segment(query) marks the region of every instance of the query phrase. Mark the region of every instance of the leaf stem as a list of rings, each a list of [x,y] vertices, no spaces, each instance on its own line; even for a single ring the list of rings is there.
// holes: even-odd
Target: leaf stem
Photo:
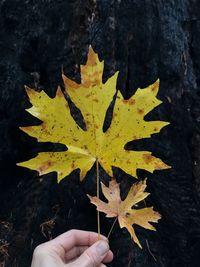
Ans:
[[[107,239],[109,239],[111,233],[115,225],[118,218],[117,216],[114,221],[108,234]]]
[[[100,191],[99,186],[100,182],[99,175],[99,168],[98,157],[96,160],[96,170],[97,186],[97,198],[99,201],[99,195]],[[98,235],[98,240],[100,240],[100,213],[97,209],[97,219]]]

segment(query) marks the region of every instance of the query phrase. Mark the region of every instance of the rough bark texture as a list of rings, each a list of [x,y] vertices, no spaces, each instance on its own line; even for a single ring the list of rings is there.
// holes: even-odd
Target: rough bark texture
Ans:
[[[171,125],[150,140],[138,141],[131,145],[136,149],[150,149],[155,154],[173,167],[169,171],[156,171],[153,175],[139,170],[139,177],[149,177],[148,190],[152,194],[149,203],[154,205],[163,218],[158,225],[156,234],[137,227],[137,231],[143,245],[143,251],[133,244],[127,232],[116,227],[111,237],[111,247],[115,255],[114,262],[108,266],[151,267],[200,266],[200,113],[200,2],[196,0],[97,0],[33,1],[15,0],[1,0],[0,6],[0,167],[0,266],[13,267],[17,266],[26,267],[30,266],[32,252],[35,246],[71,228],[96,230],[96,210],[89,203],[85,193],[95,194],[94,169],[81,185],[76,171],[58,185],[54,173],[39,178],[36,172],[17,167],[15,163],[32,157],[39,151],[50,149],[52,144],[37,144],[36,139],[30,138],[19,130],[18,126],[34,124],[35,120],[24,111],[29,105],[23,85],[45,90],[50,96],[54,96],[58,85],[62,85],[61,68],[63,64],[65,74],[78,81],[80,81],[79,64],[85,62],[88,44],[92,44],[94,48],[105,60],[104,81],[116,71],[120,70],[118,87],[126,98],[133,94],[137,87],[144,87],[152,83],[159,77],[161,81],[159,97],[164,103],[149,115],[148,119],[159,119],[170,121]],[[122,181],[123,187],[127,190],[134,179],[126,176],[122,171],[116,170],[117,181]],[[108,233],[113,220],[106,220],[102,214],[102,233]],[[103,180],[107,178],[101,169]]]

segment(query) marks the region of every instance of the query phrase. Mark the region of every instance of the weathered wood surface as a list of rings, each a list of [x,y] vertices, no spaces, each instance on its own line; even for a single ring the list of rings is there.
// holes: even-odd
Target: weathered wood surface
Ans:
[[[57,85],[62,85],[61,72],[62,64],[66,74],[77,81],[80,79],[79,64],[84,62],[89,42],[105,61],[104,80],[116,71],[120,71],[118,85],[125,97],[129,97],[137,87],[144,87],[155,81],[159,77],[161,81],[159,97],[164,104],[148,115],[147,119],[161,119],[170,121],[171,125],[150,140],[143,140],[132,145],[136,149],[151,149],[153,153],[172,166],[171,170],[156,172],[152,175],[139,171],[139,177],[149,176],[148,189],[152,194],[148,204],[153,204],[163,217],[157,227],[158,231],[153,233],[137,228],[143,246],[143,250],[132,244],[127,231],[116,228],[111,237],[111,246],[116,256],[111,266],[157,267],[200,266],[200,124],[200,2],[196,0],[139,0],[101,0],[93,1],[85,0],[45,1],[1,0],[0,5],[0,152],[0,255],[1,266],[12,267],[30,267],[32,251],[36,245],[49,239],[68,229],[74,228],[96,230],[96,217],[95,208],[90,205],[85,193],[95,194],[95,183],[92,171],[83,184],[79,183],[77,171],[57,186],[55,174],[50,174],[39,179],[36,172],[14,166],[16,162],[28,159],[43,149],[49,149],[51,145],[38,145],[35,140],[20,132],[18,126],[37,122],[23,110],[29,106],[24,90],[24,84],[44,90],[51,96],[55,95]],[[116,175],[126,190],[134,180],[117,170]],[[112,223],[102,217],[102,232],[106,234]]]

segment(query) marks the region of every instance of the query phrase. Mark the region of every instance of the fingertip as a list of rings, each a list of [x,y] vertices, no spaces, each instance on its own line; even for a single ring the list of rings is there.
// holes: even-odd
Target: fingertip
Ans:
[[[86,250],[75,262],[76,266],[80,266],[78,264],[83,267],[87,267],[98,266],[102,263],[109,252],[109,246],[107,241],[103,240],[99,240]]]
[[[114,255],[112,251],[110,249],[108,253],[108,254],[110,261],[112,261],[114,257]]]
[[[114,257],[113,252],[110,250],[109,250],[105,257],[103,261],[104,263],[108,263],[112,261]]]

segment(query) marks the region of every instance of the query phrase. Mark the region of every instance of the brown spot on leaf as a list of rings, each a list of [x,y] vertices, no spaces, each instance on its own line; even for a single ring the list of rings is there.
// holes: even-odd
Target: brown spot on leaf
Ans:
[[[41,165],[38,169],[39,173],[43,174],[50,166],[52,166],[53,163],[49,160],[45,162],[44,161],[43,165]]]
[[[155,166],[155,170],[161,170],[166,168],[167,166],[167,165],[163,163],[164,164],[160,163],[162,164],[157,163],[153,166]]]
[[[71,167],[73,169],[75,169],[75,165],[74,162],[72,162]]]
[[[49,159],[47,162],[47,166],[49,167],[52,166],[52,163]]]
[[[146,164],[148,164],[155,158],[150,154],[145,154],[144,153],[143,158]]]
[[[127,100],[123,100],[123,103],[130,105],[134,105],[135,103],[135,99],[129,99]]]
[[[114,118],[118,115],[117,114],[115,111],[113,114],[113,118]]]
[[[82,77],[81,81],[82,85],[86,88],[94,87],[95,86],[99,86],[101,85],[101,81],[99,77],[99,72],[95,73],[92,74],[94,75],[89,75],[88,72],[88,70],[83,67],[81,69]],[[98,75],[96,78],[95,75]]]
[[[139,108],[137,109],[139,114],[143,114],[144,113],[144,109],[141,109]]]
[[[130,101],[129,99],[129,104],[132,105],[136,104],[135,103],[135,99],[131,99]]]
[[[125,162],[128,164],[131,164],[131,161],[129,159]]]
[[[47,168],[47,166],[43,165],[39,167],[38,170],[39,173],[43,174],[43,173]]]

